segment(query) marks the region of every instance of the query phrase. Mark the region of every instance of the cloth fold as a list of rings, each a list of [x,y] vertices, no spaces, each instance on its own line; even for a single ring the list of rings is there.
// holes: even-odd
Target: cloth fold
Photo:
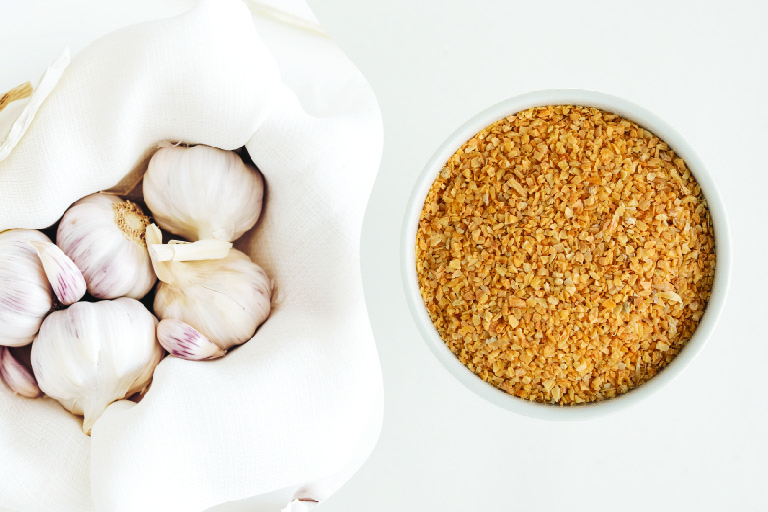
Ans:
[[[119,186],[126,190],[137,182],[158,142],[165,140],[207,144],[225,149],[245,148],[266,179],[265,207],[258,225],[235,244],[268,272],[276,284],[272,314],[251,340],[217,361],[193,362],[167,357],[156,369],[151,389],[140,403],[121,401],[111,405],[94,427],[91,439],[82,434],[79,421],[50,399],[24,400],[0,385],[0,510],[32,512],[169,510],[202,511],[214,505],[284,489],[295,489],[342,473],[371,446],[369,430],[379,428],[381,372],[363,298],[359,258],[359,240],[365,206],[381,158],[382,124],[373,93],[360,75],[344,92],[348,99],[321,117],[306,114],[293,93],[281,83],[277,66],[256,33],[248,10],[239,0],[203,0],[191,10],[175,18],[128,27],[104,37],[74,57],[15,149],[0,164],[0,228],[44,228],[55,222],[72,202],[90,193]]]

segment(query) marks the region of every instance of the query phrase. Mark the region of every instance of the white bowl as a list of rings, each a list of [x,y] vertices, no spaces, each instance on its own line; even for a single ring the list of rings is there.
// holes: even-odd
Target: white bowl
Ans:
[[[477,395],[501,407],[526,416],[551,420],[584,420],[626,408],[655,393],[675,378],[690,364],[712,334],[726,301],[731,263],[731,252],[726,213],[715,183],[694,150],[672,127],[652,113],[632,103],[617,97],[589,90],[544,90],[521,95],[501,102],[479,113],[456,130],[435,152],[423,170],[410,197],[405,216],[401,242],[401,273],[409,307],[424,339],[435,356],[451,374]],[[528,401],[509,394],[485,382],[462,364],[441,339],[429,316],[420,294],[416,273],[415,246],[418,223],[428,191],[445,163],[470,138],[492,123],[504,117],[532,107],[565,104],[594,107],[619,115],[651,131],[669,145],[686,163],[700,185],[709,206],[715,234],[716,266],[710,301],[693,336],[672,362],[647,382],[615,398],[579,405],[559,406]]]

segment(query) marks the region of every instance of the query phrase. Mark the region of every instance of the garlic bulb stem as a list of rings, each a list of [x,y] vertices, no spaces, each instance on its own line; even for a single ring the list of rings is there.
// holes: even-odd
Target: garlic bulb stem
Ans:
[[[152,258],[158,261],[194,261],[216,259],[220,259],[226,257],[233,244],[222,240],[211,239],[207,240],[201,240],[193,243],[177,241],[170,241],[169,244],[152,244],[148,245],[148,249],[152,254]]]

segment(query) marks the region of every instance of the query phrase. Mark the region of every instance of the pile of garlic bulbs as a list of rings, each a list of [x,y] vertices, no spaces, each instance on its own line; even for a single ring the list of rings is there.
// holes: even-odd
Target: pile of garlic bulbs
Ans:
[[[74,414],[83,416],[83,431],[88,435],[101,414],[112,402],[145,393],[151,383],[153,371],[167,353],[190,361],[222,358],[230,348],[250,340],[271,311],[272,282],[265,272],[244,253],[231,247],[234,241],[255,225],[261,213],[264,183],[258,169],[242,160],[236,153],[202,145],[188,147],[164,145],[152,157],[144,177],[142,191],[150,216],[137,204],[109,193],[94,193],[72,204],[55,227],[55,242],[38,230],[12,229],[0,234],[0,378],[17,394],[31,398],[46,394]],[[183,239],[163,243],[162,229]]]

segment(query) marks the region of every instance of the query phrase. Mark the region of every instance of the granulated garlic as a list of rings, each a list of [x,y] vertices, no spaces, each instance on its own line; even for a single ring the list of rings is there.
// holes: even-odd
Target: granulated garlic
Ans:
[[[548,105],[527,110],[497,121],[469,140],[448,161],[429,190],[420,219],[416,243],[417,272],[421,294],[431,318],[441,337],[462,363],[487,382],[511,394],[529,400],[563,405],[596,401],[617,396],[652,378],[677,355],[696,329],[709,299],[715,268],[714,234],[706,200],[686,164],[660,138],[626,119],[595,108]]]

